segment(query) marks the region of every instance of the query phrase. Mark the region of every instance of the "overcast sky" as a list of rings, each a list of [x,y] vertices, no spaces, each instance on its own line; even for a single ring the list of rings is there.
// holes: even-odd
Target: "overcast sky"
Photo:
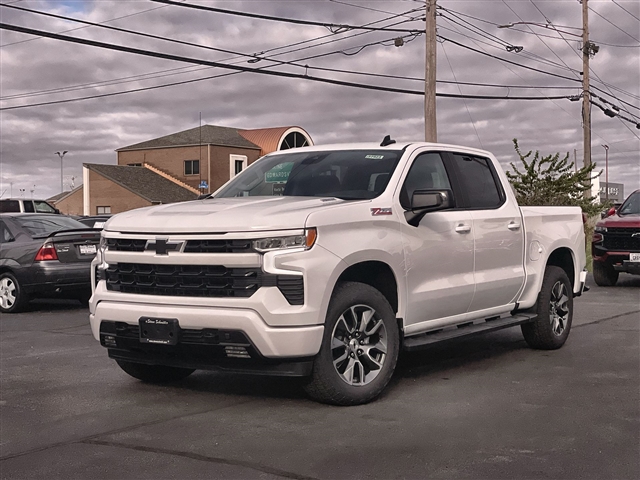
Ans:
[[[180,85],[86,100],[16,109],[12,107],[101,95],[226,74],[229,70],[148,57],[3,30],[0,34],[0,194],[44,199],[60,192],[60,159],[54,152],[68,150],[64,160],[64,190],[82,183],[81,163],[115,163],[117,148],[198,126],[201,114],[203,123],[247,129],[297,124],[309,132],[316,144],[341,142],[380,141],[387,134],[400,141],[424,140],[424,105],[422,96],[369,90],[251,73],[240,73]],[[204,60],[417,91],[424,90],[424,79],[425,37],[402,32],[353,30],[333,33],[325,27],[293,24],[203,11],[140,0],[60,1],[0,0],[17,6],[249,55],[258,53],[264,60],[248,64],[249,57],[134,35],[76,23],[0,6],[2,23],[59,33],[75,37]],[[545,97],[580,95],[582,62],[578,42],[582,23],[581,6],[577,0],[439,0],[437,92],[472,95]],[[620,109],[618,113],[633,122],[607,116],[596,105],[592,109],[592,160],[605,169],[605,144],[609,145],[609,182],[624,183],[626,195],[640,186],[640,58],[640,0],[589,0],[590,39],[601,48],[591,62],[593,92]],[[583,162],[581,102],[565,99],[521,100],[437,98],[438,141],[492,150],[506,168],[516,158],[511,139],[517,138],[523,150],[577,154],[579,165]],[[281,17],[344,25],[366,25],[412,30],[424,29],[424,1],[404,0],[306,0],[202,1],[190,0],[186,3]],[[321,70],[317,67],[398,76],[387,78]],[[535,22],[500,30],[497,25],[523,21]],[[508,52],[506,46],[523,46],[522,52]],[[443,82],[501,85],[497,88]],[[268,59],[298,63],[280,66]],[[404,36],[401,47],[393,45],[398,36]],[[505,63],[482,52],[519,64]],[[556,27],[545,28],[548,19]]]

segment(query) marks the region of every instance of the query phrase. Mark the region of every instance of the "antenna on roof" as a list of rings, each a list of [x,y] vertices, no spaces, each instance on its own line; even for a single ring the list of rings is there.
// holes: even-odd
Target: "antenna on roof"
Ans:
[[[391,144],[395,144],[396,142],[396,141],[391,139],[390,135],[386,135],[380,145],[382,147],[387,146]]]

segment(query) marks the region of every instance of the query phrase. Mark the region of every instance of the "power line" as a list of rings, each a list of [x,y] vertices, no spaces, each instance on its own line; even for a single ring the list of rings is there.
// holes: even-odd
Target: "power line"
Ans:
[[[118,17],[98,22],[100,24],[127,18],[141,14],[156,10],[162,9],[168,7],[168,5],[161,6],[149,9]],[[35,41],[40,38],[32,38],[24,40],[1,45],[0,44],[0,48],[9,46],[19,44]],[[65,30],[57,33],[66,33],[83,29],[88,28],[88,26],[84,26]],[[16,2],[0,4],[0,6],[7,6],[14,9],[19,7],[10,7],[11,3],[18,3]]]
[[[417,95],[424,95],[424,91],[419,91],[350,82],[320,77],[314,77],[286,72],[264,70],[238,65],[233,65],[181,56],[128,47],[85,39],[76,38],[54,33],[17,26],[4,23],[0,23],[0,29],[41,36],[79,44],[151,57],[223,68],[240,72],[248,72],[280,77],[301,79],[336,85],[353,87],[372,90]],[[483,95],[463,95],[439,93],[438,96],[448,98],[460,98],[502,100],[535,100],[558,99],[569,99],[574,97],[568,96],[550,96],[540,97],[508,96],[504,97]],[[23,106],[5,107],[0,110],[10,110],[36,105],[21,105]],[[65,103],[70,100],[62,100],[55,102],[46,102],[43,104]]]
[[[392,32],[413,33],[419,30],[393,29],[382,27],[374,27],[358,26],[343,24],[338,24],[288,18],[284,17],[277,17],[265,15],[230,10],[186,3],[180,3],[170,0],[151,0],[152,2],[189,8],[200,10],[258,19],[303,25],[320,26],[327,28],[333,33],[338,33],[350,30],[387,31]]]
[[[596,14],[598,16],[603,19],[610,24],[636,41],[640,44],[640,40],[630,34],[612,22],[592,8],[590,7],[589,6],[589,10]]]
[[[340,4],[356,8],[365,9],[365,10],[388,14],[393,15],[397,15],[392,12],[364,6],[337,0],[328,0],[333,3]],[[402,16],[406,16],[403,14],[396,14]]]
[[[615,5],[616,5],[634,18],[639,21],[640,21],[640,18],[634,15],[634,14],[627,10],[619,4],[614,0],[612,0]]]

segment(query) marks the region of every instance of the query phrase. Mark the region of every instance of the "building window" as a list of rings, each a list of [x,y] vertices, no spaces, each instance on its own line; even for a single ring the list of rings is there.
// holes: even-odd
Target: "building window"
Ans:
[[[185,161],[184,162],[184,174],[187,175],[200,175],[199,160],[187,160]]]
[[[142,163],[131,163],[127,164],[127,166],[138,167],[142,167]]]
[[[97,206],[97,213],[98,215],[103,214],[111,214],[111,207],[109,206]]]
[[[231,154],[230,157],[230,178],[234,177],[247,167],[247,157],[242,155],[235,155]]]
[[[304,147],[309,145],[308,139],[300,132],[290,132],[283,140],[280,146],[279,150],[284,150],[292,148]]]

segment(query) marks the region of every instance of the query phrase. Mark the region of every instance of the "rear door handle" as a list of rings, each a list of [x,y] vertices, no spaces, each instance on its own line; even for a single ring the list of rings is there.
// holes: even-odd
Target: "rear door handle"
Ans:
[[[520,229],[521,225],[520,223],[514,222],[513,221],[508,224],[508,229],[512,231],[516,231]]]
[[[458,233],[469,233],[471,230],[471,226],[467,224],[460,224],[455,227],[455,231]]]

